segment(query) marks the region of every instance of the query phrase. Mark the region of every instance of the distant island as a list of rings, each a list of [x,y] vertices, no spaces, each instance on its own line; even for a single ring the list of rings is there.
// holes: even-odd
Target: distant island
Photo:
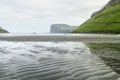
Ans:
[[[115,34],[119,34],[120,32],[120,0],[112,0],[110,1],[106,4],[104,8],[103,7],[100,11],[93,13],[93,14],[89,20],[88,20],[77,28],[75,31],[77,33],[106,33]]]
[[[8,31],[0,27],[0,33],[10,33]]]
[[[76,26],[72,26],[65,24],[55,24],[51,25],[50,33],[70,33],[74,32],[74,30],[78,27]]]

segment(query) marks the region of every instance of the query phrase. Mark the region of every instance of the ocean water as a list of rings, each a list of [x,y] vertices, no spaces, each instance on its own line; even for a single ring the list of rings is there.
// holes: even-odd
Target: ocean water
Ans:
[[[0,41],[0,80],[119,80],[119,62],[118,64],[119,58],[120,57],[116,58],[119,54],[118,55],[119,49],[119,47],[114,47],[117,46],[119,45],[117,44],[110,44],[110,43],[105,45],[105,43],[93,44],[78,42],[47,42],[29,42],[9,41]],[[116,56],[111,57],[112,53],[116,53]],[[112,45],[112,49],[111,47]],[[103,49],[104,47],[104,51]]]

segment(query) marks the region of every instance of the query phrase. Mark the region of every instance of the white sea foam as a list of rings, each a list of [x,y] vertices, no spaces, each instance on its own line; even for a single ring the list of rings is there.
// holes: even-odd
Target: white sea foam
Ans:
[[[19,59],[30,61],[36,60],[40,58],[54,57],[55,58],[59,57],[60,58],[74,58],[78,57],[78,55],[86,54],[86,55],[90,54],[89,50],[83,43],[77,42],[59,42],[61,43],[57,42],[59,43],[55,42],[57,43],[53,42],[14,42],[0,41],[1,45],[0,43],[0,51],[1,49],[0,54],[1,54],[0,58],[2,62],[2,60],[17,59],[15,58]],[[67,51],[67,53],[64,53],[64,51]]]

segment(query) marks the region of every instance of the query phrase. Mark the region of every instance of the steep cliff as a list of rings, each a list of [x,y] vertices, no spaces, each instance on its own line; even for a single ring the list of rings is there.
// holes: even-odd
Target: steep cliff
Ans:
[[[10,33],[8,31],[3,29],[0,27],[0,33]]]
[[[74,26],[70,26],[66,24],[54,24],[52,25],[51,26],[50,33],[70,33],[74,31],[76,27]]]
[[[93,14],[89,20],[88,20],[77,28],[75,31],[76,32],[91,33],[116,33],[114,34],[120,33],[120,0],[112,0],[107,3],[109,4],[106,4],[104,8],[97,12],[93,13]]]

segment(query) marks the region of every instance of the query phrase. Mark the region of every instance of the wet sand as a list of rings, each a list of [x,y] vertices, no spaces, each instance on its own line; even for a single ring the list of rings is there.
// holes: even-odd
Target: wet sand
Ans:
[[[110,67],[105,64],[103,60],[96,55],[93,55],[90,51],[83,43],[77,42],[57,42],[59,43],[51,42],[14,42],[4,41],[0,41],[1,45],[0,46],[0,80],[119,80],[119,74],[118,74],[114,71]]]

